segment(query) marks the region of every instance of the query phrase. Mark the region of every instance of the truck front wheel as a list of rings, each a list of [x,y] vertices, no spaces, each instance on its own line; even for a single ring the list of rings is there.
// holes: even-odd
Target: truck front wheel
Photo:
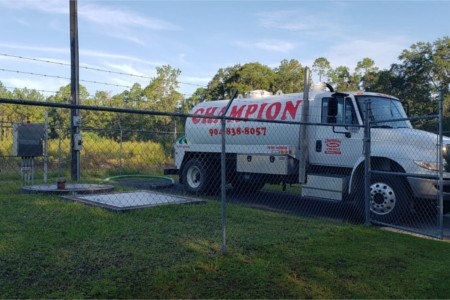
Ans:
[[[204,161],[201,161],[197,159],[190,159],[184,166],[182,172],[182,180],[188,192],[193,193],[201,194],[208,193],[214,193],[218,191],[218,175],[212,172],[212,168],[207,166]]]
[[[408,190],[403,180],[399,179],[388,178],[384,176],[376,176],[372,176],[370,187],[370,196],[369,201],[370,205],[371,217],[374,221],[393,223],[398,223],[401,219],[403,217],[407,215],[411,212],[410,197]]]

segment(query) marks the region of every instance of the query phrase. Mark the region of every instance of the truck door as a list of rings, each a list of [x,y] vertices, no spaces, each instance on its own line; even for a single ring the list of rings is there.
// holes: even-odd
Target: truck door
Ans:
[[[351,95],[337,93],[329,97],[325,97],[319,99],[321,108],[321,123],[324,126],[315,126],[315,128],[310,149],[310,164],[326,166],[347,167],[353,167],[356,162],[363,152],[363,143],[364,131],[362,127],[356,127],[361,124],[361,119],[357,114],[355,98]]]

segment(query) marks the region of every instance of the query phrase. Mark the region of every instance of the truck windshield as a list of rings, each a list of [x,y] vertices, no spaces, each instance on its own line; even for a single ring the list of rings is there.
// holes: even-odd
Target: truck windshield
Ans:
[[[370,127],[377,128],[411,128],[410,121],[406,120],[398,121],[388,121],[392,120],[408,118],[400,102],[396,99],[374,96],[357,96],[356,98],[359,108],[362,113],[362,118],[364,119],[366,114],[365,111],[365,105],[366,101],[371,100],[371,108],[370,121],[375,123]]]

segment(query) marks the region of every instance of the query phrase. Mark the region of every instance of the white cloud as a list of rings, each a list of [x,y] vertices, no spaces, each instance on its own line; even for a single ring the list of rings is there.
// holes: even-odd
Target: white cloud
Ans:
[[[38,11],[46,13],[59,14],[69,14],[69,2],[64,0],[47,0],[43,1],[29,0],[4,0],[0,1],[0,5],[10,9],[14,9],[19,10],[29,9]]]
[[[258,49],[270,52],[279,52],[284,53],[289,52],[295,48],[295,44],[287,41],[278,40],[274,39],[265,39],[267,40],[247,41],[239,41],[235,42],[236,45],[243,48],[256,49]]]
[[[172,30],[177,29],[177,26],[169,22],[160,19],[147,17],[142,16],[134,12],[102,5],[87,3],[78,3],[78,17],[92,23],[98,24],[104,26],[109,26],[117,28],[130,27],[136,27],[154,30]],[[49,14],[69,14],[70,9],[69,0],[4,0],[0,1],[0,5],[10,9],[21,10],[32,10]]]
[[[128,64],[122,64],[106,63],[105,65],[109,68],[111,68],[118,71],[119,72],[136,75],[137,76],[142,76],[149,77],[148,73],[142,72],[133,67],[132,65]]]
[[[69,48],[70,47],[64,48],[49,47],[35,46],[29,46],[16,44],[12,44],[0,43],[0,48],[5,48],[19,50],[26,50],[44,52],[63,53],[70,53]]]
[[[128,80],[116,77],[111,77],[113,78],[110,78],[111,83],[119,86],[123,89],[124,88],[128,89],[132,87],[134,83],[140,83],[142,87],[142,82],[140,82],[141,80],[130,79]]]
[[[67,80],[51,78],[45,78],[33,79],[21,77],[19,78],[10,77],[1,81],[5,84],[3,85],[14,88],[24,88],[40,90],[50,91],[58,91],[60,87],[67,85],[69,83]],[[51,93],[46,93],[42,92],[45,94],[53,94]]]
[[[17,17],[16,22],[22,26],[26,27],[30,27],[31,25],[31,23],[27,20],[22,18],[18,18]]]
[[[348,41],[347,40],[332,46],[330,48],[324,55],[334,67],[341,65],[347,66],[351,68],[357,65],[356,63],[366,57],[368,57],[374,60],[376,65],[380,68],[389,68],[391,64],[398,61],[398,57],[403,50],[409,47],[411,41],[404,37],[388,37],[390,38],[357,39]]]
[[[311,29],[314,24],[308,23],[304,17],[300,18],[293,18],[294,14],[298,16],[298,12],[286,11],[279,11],[275,12],[267,13],[262,13],[258,14],[260,23],[264,28],[273,29],[282,29],[296,31]]]
[[[161,19],[143,16],[138,13],[121,8],[119,9],[111,6],[88,3],[78,3],[78,14],[79,22],[87,22],[95,25],[94,28],[98,29],[103,34],[112,37],[129,41],[141,45],[145,45],[143,39],[132,29],[142,29],[159,31],[162,30],[178,30],[177,26],[171,23]],[[18,10],[29,10],[36,11],[40,13],[61,15],[62,14],[67,15],[70,11],[69,0],[14,0],[8,1],[4,0],[0,0],[0,6],[11,9]],[[55,26],[55,20],[49,19],[50,25],[54,30],[60,30],[60,26]]]
[[[133,62],[154,66],[161,66],[167,63],[160,61],[154,61],[143,59],[133,56],[121,54],[100,51],[84,49],[80,49],[80,60],[84,57],[82,56],[90,57],[120,60],[124,61]],[[65,54],[69,55],[70,51],[69,47],[65,48],[48,47],[34,46],[29,46],[17,44],[10,44],[0,43],[0,49],[2,48],[18,50],[25,50],[37,52],[48,52]],[[53,58],[50,59],[46,58],[41,58],[43,59],[52,61],[56,62],[67,63],[71,63],[66,60],[60,60]],[[37,55],[33,55],[34,58]]]
[[[206,77],[188,76],[182,76],[184,77],[180,78],[180,81],[186,82],[199,83],[208,83],[212,78],[212,76]]]
[[[135,27],[144,28],[152,30],[173,30],[178,28],[175,25],[160,19],[141,16],[133,12],[121,10],[105,6],[101,6],[92,4],[79,5],[79,17],[83,18],[92,23],[95,23],[103,26],[122,27]]]
[[[326,38],[342,36],[346,28],[344,24],[339,22],[341,19],[334,17],[330,12],[324,11],[309,13],[306,11],[274,11],[276,12],[264,13],[258,13],[259,22],[262,27],[268,29],[274,29],[297,32],[318,38]]]
[[[165,64],[164,62],[156,61],[152,61],[139,58],[132,56],[120,54],[111,53],[99,51],[91,50],[80,50],[80,56],[85,55],[85,56],[103,58],[117,59],[127,61],[140,63],[148,65],[159,66]]]

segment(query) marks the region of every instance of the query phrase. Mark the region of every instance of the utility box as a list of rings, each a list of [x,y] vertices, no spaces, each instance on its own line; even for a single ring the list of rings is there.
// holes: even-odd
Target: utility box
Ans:
[[[26,157],[34,157],[43,155],[43,140],[45,136],[45,129],[44,124],[30,123],[14,123],[13,128],[13,156]]]
[[[258,173],[262,174],[267,173],[267,170],[270,170],[271,174],[284,175],[290,175],[294,174],[298,169],[298,164],[293,158],[288,155],[257,155],[238,154],[236,168],[238,172],[254,173]]]

